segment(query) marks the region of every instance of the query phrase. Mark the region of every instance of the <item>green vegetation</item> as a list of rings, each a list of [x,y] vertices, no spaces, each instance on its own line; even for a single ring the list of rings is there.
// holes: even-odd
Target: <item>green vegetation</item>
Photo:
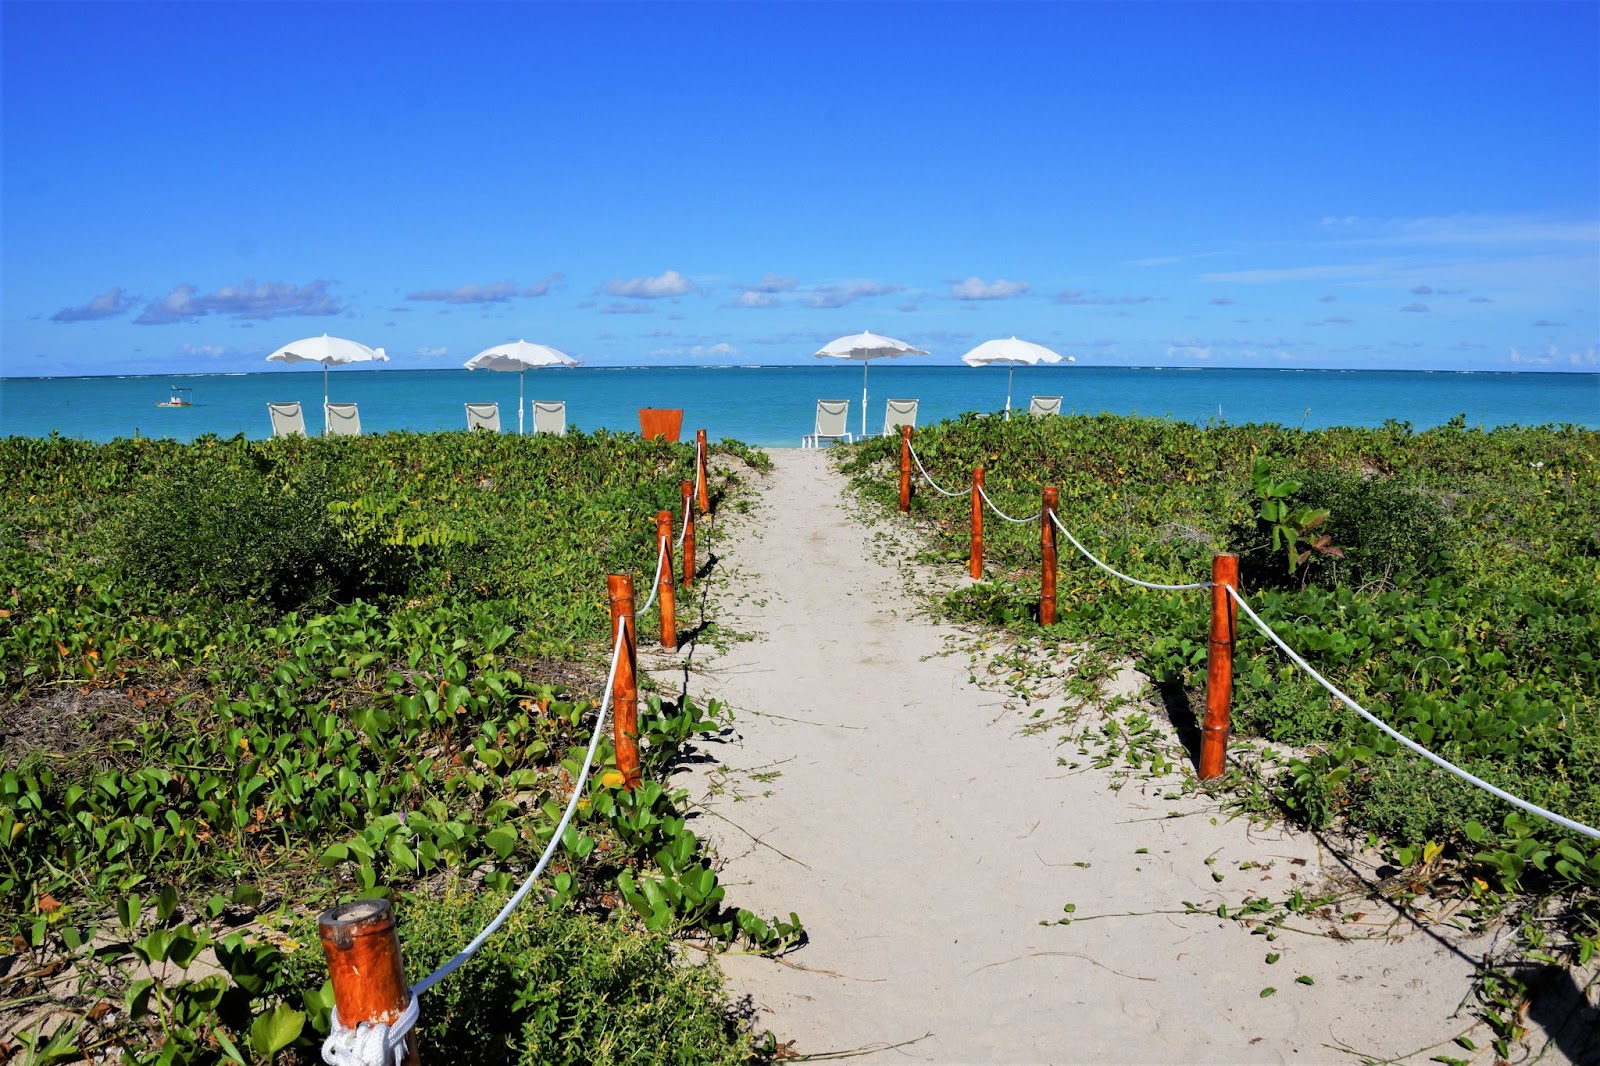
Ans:
[[[692,448],[601,433],[520,438],[483,434],[387,434],[356,439],[79,442],[12,438],[0,441],[0,690],[6,721],[0,789],[0,916],[14,952],[0,979],[0,1034],[45,1011],[44,1024],[14,1038],[39,1062],[120,1048],[125,1062],[311,1061],[328,1013],[321,958],[306,918],[340,897],[397,895],[413,980],[463,945],[526,873],[552,834],[587,743],[611,645],[605,574],[630,571],[643,592],[655,567],[655,512],[680,509],[679,482],[693,476]],[[798,918],[765,919],[730,906],[664,778],[686,740],[714,726],[721,708],[650,698],[639,716],[646,786],[621,791],[607,732],[586,797],[548,873],[547,897],[460,975],[502,1008],[474,1015],[438,1007],[462,996],[446,982],[424,1002],[423,1038],[444,1041],[454,1059],[492,1061],[739,1061],[749,1053],[704,971],[668,968],[670,937],[687,931],[774,951],[801,936]],[[736,487],[736,470],[765,456],[719,446],[717,493]]]
[[[1042,485],[1059,486],[1061,521],[1109,565],[1147,580],[1176,583],[1208,579],[1213,552],[1239,552],[1244,595],[1282,637],[1336,684],[1400,731],[1508,791],[1594,826],[1600,821],[1600,434],[1568,427],[1474,431],[1459,422],[1418,434],[1405,425],[1306,432],[1274,426],[1210,426],[1111,416],[1003,420],[970,415],[916,432],[915,448],[931,474],[947,489],[969,485],[972,467],[984,465],[989,495],[1010,515],[1035,513]],[[1297,749],[1273,783],[1282,804],[1315,826],[1335,820],[1384,835],[1407,864],[1456,854],[1466,862],[1461,890],[1590,892],[1600,884],[1600,847],[1520,812],[1404,752],[1336,702],[1240,617],[1233,716],[1236,732]],[[1037,624],[1039,527],[986,523],[986,550],[993,579],[950,592],[943,603],[949,614],[1130,658],[1157,683],[1181,727],[1202,707],[1207,609],[1203,594],[1148,592],[1106,575],[1062,543],[1058,623],[1041,633]],[[912,513],[928,525],[938,557],[952,563],[967,557],[968,502],[923,491]],[[898,441],[873,441],[848,452],[843,465],[867,498],[894,506]]]

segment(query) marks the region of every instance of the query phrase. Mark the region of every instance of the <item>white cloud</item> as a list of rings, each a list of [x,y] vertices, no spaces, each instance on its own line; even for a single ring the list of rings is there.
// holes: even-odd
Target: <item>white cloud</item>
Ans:
[[[562,279],[563,275],[558,272],[549,275],[530,286],[522,287],[512,280],[486,284],[470,283],[450,289],[430,289],[408,293],[404,298],[409,301],[437,301],[455,304],[473,304],[502,303],[517,297],[535,297],[545,295],[555,283]]]
[[[53,321],[67,323],[99,320],[117,316],[131,309],[134,298],[119,287],[114,287],[104,293],[99,294],[83,305],[61,309],[51,316]]]
[[[766,273],[760,281],[752,285],[739,286],[748,292],[769,293],[767,294],[786,292],[794,290],[798,284],[795,278]]]
[[[654,357],[701,357],[730,356],[738,353],[738,349],[724,341],[710,345],[700,345],[658,348],[649,353]]]
[[[822,286],[815,288],[804,305],[814,309],[831,309],[843,307],[861,299],[903,292],[905,286],[869,281]]]
[[[1336,220],[1324,219],[1324,226],[1351,231],[1353,236],[1339,243],[1362,244],[1470,245],[1591,244],[1600,243],[1600,225],[1593,221],[1556,220],[1526,216],[1455,215],[1395,219],[1348,217]]]
[[[1162,298],[1146,295],[1113,297],[1094,295],[1081,290],[1067,290],[1058,293],[1054,298],[1056,303],[1071,305],[1094,305],[1098,306],[1125,305],[1136,305],[1155,301]]]
[[[1262,283],[1335,280],[1373,277],[1388,270],[1387,264],[1324,264],[1304,267],[1256,269],[1212,273],[1201,275],[1202,280],[1210,282],[1255,284]]]
[[[780,306],[780,300],[770,292],[751,289],[742,292],[732,306],[749,309],[762,309]]]
[[[1010,281],[1000,277],[992,282],[986,282],[974,275],[962,281],[950,284],[950,295],[957,300],[990,300],[1014,298],[1028,293],[1032,288],[1028,283],[1020,281]]]
[[[1512,364],[1534,366],[1568,366],[1590,368],[1600,365],[1600,359],[1594,346],[1571,351],[1563,351],[1558,345],[1549,345],[1542,353],[1513,346],[1509,350],[1509,360]]]
[[[639,299],[652,299],[677,297],[698,291],[694,283],[675,270],[668,270],[660,276],[629,279],[612,279],[606,282],[603,290],[610,295]]]
[[[600,313],[611,314],[644,314],[653,313],[654,309],[646,305],[613,302],[600,308]]]
[[[417,349],[416,354],[423,357],[437,357],[447,355],[449,350],[447,346],[433,347],[428,347],[424,346]]]
[[[1206,359],[1210,357],[1212,350],[1212,345],[1197,338],[1186,336],[1173,337],[1166,351],[1166,356],[1171,357],[1202,359]]]
[[[283,315],[320,316],[341,314],[345,309],[328,291],[329,282],[320,279],[301,286],[277,282],[258,283],[249,279],[238,285],[225,286],[213,293],[203,294],[192,284],[180,284],[165,297],[149,302],[134,323],[144,325],[164,325],[199,318],[213,313],[231,315],[240,319],[270,319]]]

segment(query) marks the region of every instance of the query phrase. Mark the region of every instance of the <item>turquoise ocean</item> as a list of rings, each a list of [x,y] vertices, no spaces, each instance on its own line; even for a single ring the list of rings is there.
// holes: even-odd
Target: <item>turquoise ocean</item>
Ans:
[[[1600,429],[1600,374],[1062,367],[1056,366],[1016,369],[1012,407],[1026,409],[1030,395],[1061,395],[1063,412],[1158,415],[1193,422],[1271,422],[1290,427],[1375,426],[1392,419],[1424,429],[1463,415],[1469,426],[1571,424]],[[810,431],[818,398],[849,398],[851,432],[859,430],[862,374],[860,364],[767,367],[586,367],[529,371],[525,377],[526,400],[565,400],[571,427],[637,432],[640,407],[682,408],[686,439],[695,428],[765,447],[794,446]],[[245,374],[0,379],[0,435],[63,436],[99,441],[137,435],[187,440],[203,434],[269,436],[268,401],[300,401],[311,433],[321,432],[322,369],[314,364],[303,369]],[[499,402],[503,429],[516,432],[517,374],[455,370],[367,370],[336,368],[329,373],[330,400],[358,402],[364,432],[463,430],[465,402]],[[881,431],[886,398],[917,398],[920,425],[968,412],[1004,409],[1006,369],[916,365],[907,361],[878,361],[871,368],[868,430]],[[158,409],[173,385],[192,389],[193,408]]]

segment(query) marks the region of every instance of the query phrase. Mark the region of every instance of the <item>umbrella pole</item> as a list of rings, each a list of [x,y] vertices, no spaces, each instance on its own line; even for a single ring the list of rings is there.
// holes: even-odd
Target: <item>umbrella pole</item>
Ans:
[[[1005,420],[1009,421],[1011,406],[1012,389],[1014,370],[1014,365],[1008,365],[1008,383],[1005,413]]]
[[[867,409],[868,397],[867,386],[868,372],[870,364],[870,360],[863,360],[863,391],[860,439],[865,440],[867,436]]]
[[[524,403],[523,382],[525,374],[525,370],[519,372],[519,436],[524,435]]]
[[[324,436],[327,436],[329,427],[329,418],[327,409],[329,400],[328,379],[328,364],[324,361]]]

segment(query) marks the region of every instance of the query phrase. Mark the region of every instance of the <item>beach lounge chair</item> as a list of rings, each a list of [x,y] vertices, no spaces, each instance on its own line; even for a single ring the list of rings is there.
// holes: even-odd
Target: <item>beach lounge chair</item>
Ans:
[[[1032,396],[1028,412],[1031,417],[1041,417],[1060,414],[1062,396]]]
[[[361,436],[361,427],[357,403],[330,403],[326,404],[326,436]]]
[[[280,403],[268,402],[268,406],[273,438],[280,438],[295,436],[307,436],[300,402],[286,402]]]
[[[886,414],[882,436],[898,435],[901,426],[915,426],[917,421],[918,399],[888,399],[886,405]]]
[[[536,401],[532,401],[534,429],[535,433],[547,433],[563,437],[566,430],[566,405],[564,401]]]
[[[465,408],[468,431],[480,429],[495,433],[500,433],[500,417],[497,403],[475,403],[467,402]]]
[[[818,400],[813,433],[802,437],[802,447],[818,447],[822,439],[845,439],[847,443],[853,443],[854,437],[847,429],[849,405],[850,400]]]

